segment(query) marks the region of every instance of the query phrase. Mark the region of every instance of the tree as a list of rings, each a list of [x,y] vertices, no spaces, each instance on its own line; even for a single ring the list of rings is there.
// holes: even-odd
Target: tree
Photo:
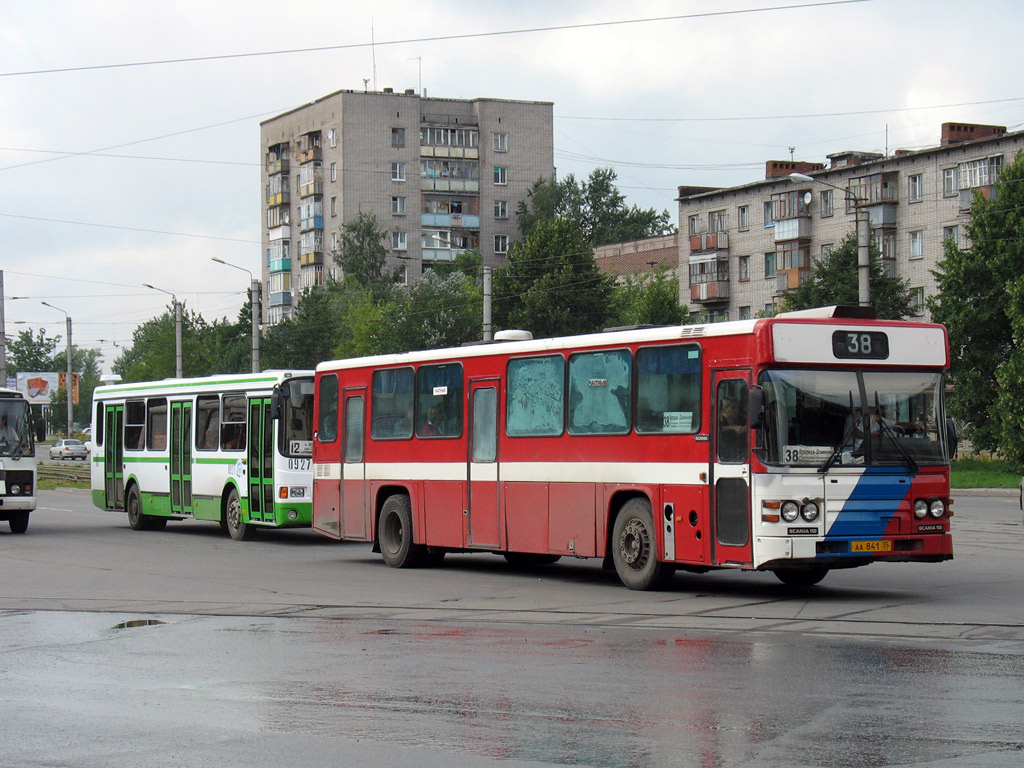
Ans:
[[[264,367],[283,368],[312,369],[319,362],[333,358],[332,352],[342,327],[337,302],[337,292],[326,288],[306,290],[293,314],[267,331],[264,341],[266,363]]]
[[[340,247],[333,255],[334,260],[342,269],[345,283],[354,283],[359,287],[370,291],[376,300],[383,299],[390,295],[397,277],[396,271],[386,271],[387,251],[385,244],[388,232],[380,228],[374,215],[360,212],[354,221],[347,223],[342,227]]]
[[[679,303],[679,279],[669,275],[666,270],[630,276],[615,286],[617,312],[616,325],[676,325],[688,322],[689,316],[688,310]]]
[[[947,240],[943,259],[934,272],[939,292],[927,302],[933,319],[948,327],[951,364],[948,380],[953,386],[948,402],[948,412],[966,426],[966,433],[977,449],[999,450],[1018,463],[1024,463],[1024,417],[1019,399],[1024,395],[1024,351],[1022,347],[1024,325],[1024,156],[1020,152],[1014,161],[1003,168],[991,198],[976,194],[971,207],[971,222],[966,229],[971,248],[963,251]]]
[[[379,352],[403,352],[418,349],[434,349],[458,346],[466,342],[481,339],[482,293],[474,281],[461,272],[453,272],[444,278],[428,270],[407,292],[396,297],[389,307],[384,321],[379,323]]]
[[[674,231],[668,211],[657,212],[653,209],[640,209],[635,205],[629,207],[615,185],[617,175],[612,168],[598,168],[593,171],[585,182],[579,183],[572,173],[562,181],[550,180],[537,180],[529,191],[527,201],[520,202],[517,208],[517,217],[521,233],[524,238],[530,235],[539,223],[559,217],[567,218],[580,228],[586,240],[594,246],[641,239],[670,233]]]
[[[45,372],[58,370],[54,365],[54,353],[61,337],[57,336],[50,338],[46,337],[45,329],[39,329],[35,337],[30,330],[19,331],[17,338],[12,339],[6,344],[7,358],[8,372]]]
[[[160,380],[174,376],[176,365],[175,321],[173,307],[168,307],[162,315],[151,319],[137,327],[133,333],[131,346],[125,347],[112,366],[114,372],[120,375],[125,382]],[[212,326],[199,314],[182,307],[182,363],[183,375],[187,377],[204,376],[223,371],[222,348],[219,342],[226,332],[220,327],[225,323],[220,320]]]
[[[538,223],[528,237],[511,247],[506,265],[495,271],[493,290],[493,314],[496,327],[529,329],[538,338],[596,331],[602,329],[613,315],[611,279],[601,273],[596,264],[591,247],[577,226],[563,217]]]
[[[814,262],[810,275],[800,286],[784,293],[784,310],[795,310],[843,304],[854,305],[859,303],[858,276],[858,247],[855,233],[851,233],[828,255]],[[917,315],[908,282],[886,274],[876,247],[872,245],[870,249],[870,300],[878,318],[886,319],[903,319]]]

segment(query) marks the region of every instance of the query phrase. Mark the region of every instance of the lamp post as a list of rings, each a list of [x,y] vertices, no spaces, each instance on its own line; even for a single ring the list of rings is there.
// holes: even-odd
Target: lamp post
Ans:
[[[853,194],[850,190],[810,176],[802,173],[791,173],[788,178],[795,183],[818,183],[842,191],[848,200],[854,204],[856,213],[856,230],[858,253],[858,297],[859,305],[863,307],[871,306],[870,297],[870,263],[869,248],[870,228],[867,208],[863,205],[865,201]]]
[[[175,378],[183,378],[182,361],[182,307],[180,302],[176,298],[175,294],[147,283],[143,283],[142,286],[157,291],[162,292],[171,296],[173,303],[175,318],[175,346],[176,350],[175,369]]]
[[[72,435],[73,421],[73,398],[72,345],[72,320],[69,314],[64,310],[42,300],[41,304],[61,312],[66,316],[67,343],[66,350],[66,379],[65,383],[67,412],[66,425],[66,435],[69,439]]]
[[[258,321],[261,292],[261,282],[255,278],[250,270],[225,261],[217,257],[211,257],[212,261],[246,272],[250,278],[251,329],[252,340],[251,371],[257,374],[260,370],[260,346]]]

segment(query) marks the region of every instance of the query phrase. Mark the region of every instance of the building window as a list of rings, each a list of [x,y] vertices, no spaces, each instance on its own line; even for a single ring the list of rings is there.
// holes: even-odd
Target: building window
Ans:
[[[494,249],[495,253],[507,253],[508,249],[509,241],[508,235],[498,234],[494,236]]]
[[[925,291],[923,287],[911,288],[910,297],[911,305],[916,315],[920,315],[924,314],[925,308]]]
[[[751,306],[739,306],[739,320],[751,320]]]
[[[508,133],[493,133],[493,150],[496,152],[508,152]]]
[[[774,278],[776,274],[776,256],[775,252],[768,252],[764,254],[764,278]]]
[[[508,219],[508,201],[504,200],[494,200],[494,219]]]
[[[713,211],[709,213],[709,233],[715,233],[723,232],[727,231],[727,216],[725,210],[720,210],[718,211]]]
[[[692,215],[688,217],[688,234],[693,235],[700,234],[700,219],[699,215]]]
[[[810,257],[808,245],[800,241],[786,241],[778,244],[776,259],[776,267],[786,270],[797,269],[807,269],[810,265]]]
[[[923,181],[921,173],[908,176],[908,194],[909,202],[919,202],[923,200]]]
[[[391,177],[393,181],[406,181],[406,164],[403,162],[393,162],[391,165]]]
[[[910,248],[909,259],[919,259],[923,258],[924,244],[923,231],[919,231],[909,232],[909,244]]]
[[[495,185],[507,185],[507,168],[503,167],[494,167],[493,179]]]
[[[959,248],[959,225],[943,226],[943,241],[951,240],[955,247]]]
[[[398,251],[406,251],[408,246],[407,243],[407,233],[402,231],[392,231],[392,249]]]
[[[832,216],[834,213],[834,190],[825,190],[820,193],[821,212],[820,216],[825,217]]]
[[[943,195],[947,197],[957,195],[959,190],[958,185],[958,168],[948,168],[943,170]]]
[[[337,198],[332,196],[330,199],[330,214],[333,218],[337,216]]]
[[[771,201],[766,201],[764,204],[764,227],[773,227],[775,223],[773,212],[773,205]]]
[[[330,165],[330,180],[333,182],[337,181],[338,176],[337,169],[337,163],[333,161]]]
[[[406,198],[402,196],[391,196],[391,209],[393,215],[404,215],[406,212]]]
[[[831,255],[834,250],[835,244],[829,243],[821,245],[821,258],[824,259]]]
[[[766,317],[770,317],[774,315],[774,305],[772,302],[764,303],[763,315]]]
[[[331,128],[332,129],[328,129],[328,138],[329,146],[333,148],[337,146],[337,135],[335,129]]]
[[[339,249],[340,240],[339,239],[339,233],[335,232],[336,233],[332,233],[332,251],[336,253]]]
[[[749,206],[739,206],[737,209],[737,216],[738,228],[740,231],[749,229],[750,223],[749,210]]]
[[[405,128],[391,128],[391,147],[405,147]]]
[[[728,322],[728,309],[714,309],[709,311],[708,316],[709,323]]]
[[[750,256],[740,256],[738,259],[738,280],[743,281],[749,281],[750,277]]]

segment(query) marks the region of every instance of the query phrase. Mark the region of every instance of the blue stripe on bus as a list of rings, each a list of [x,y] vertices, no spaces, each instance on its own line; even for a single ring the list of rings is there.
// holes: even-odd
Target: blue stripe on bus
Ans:
[[[902,502],[910,493],[912,476],[906,473],[896,472],[891,468],[867,468],[859,480],[826,534],[826,538],[860,537],[879,538],[884,534]]]

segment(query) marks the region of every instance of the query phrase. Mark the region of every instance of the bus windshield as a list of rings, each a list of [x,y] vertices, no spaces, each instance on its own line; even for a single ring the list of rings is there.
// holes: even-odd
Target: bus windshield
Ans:
[[[287,457],[312,457],[314,385],[313,378],[295,378],[282,383],[280,390],[281,403],[280,454]]]
[[[833,466],[906,466],[912,470],[919,465],[939,466],[948,464],[948,453],[941,418],[941,396],[943,381],[941,373],[807,370],[770,370],[763,373],[758,381],[764,393],[761,429],[758,436],[758,458],[767,465],[816,467],[823,472]]]
[[[0,456],[11,456],[15,458],[32,454],[32,434],[29,421],[29,405],[25,400],[12,398],[0,399]]]

